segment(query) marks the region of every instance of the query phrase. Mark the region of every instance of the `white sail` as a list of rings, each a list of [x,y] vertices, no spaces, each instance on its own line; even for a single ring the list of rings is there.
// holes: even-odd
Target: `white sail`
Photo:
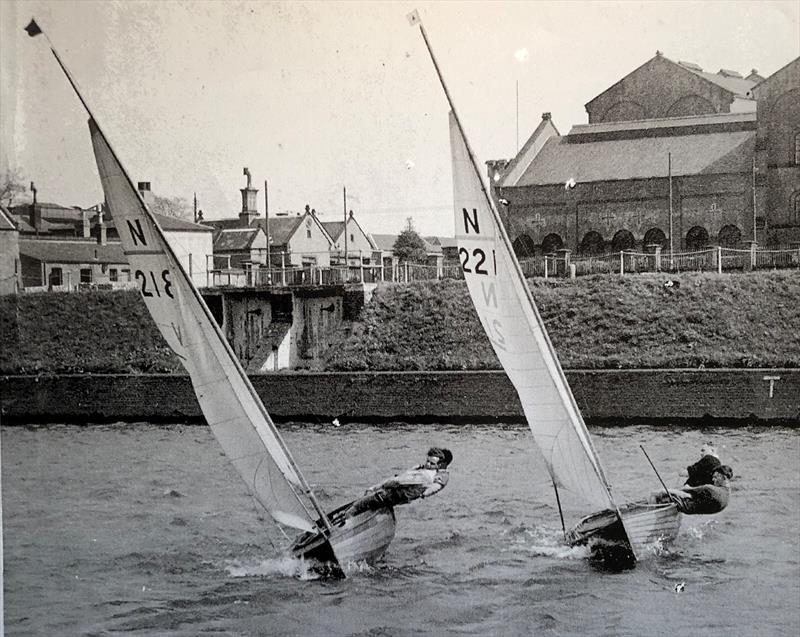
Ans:
[[[255,496],[277,522],[303,530],[312,530],[315,508],[305,495],[305,484],[266,411],[197,290],[190,281],[153,216],[148,211],[97,125],[91,119],[89,123],[96,160],[108,208],[118,230],[121,242],[147,307],[165,340],[182,362],[190,377],[204,416],[224,451]]]
[[[606,508],[614,505],[603,471],[578,408],[565,378],[542,321],[496,212],[492,208],[455,115],[451,110],[450,124],[456,239],[466,282],[480,321],[502,365],[518,394],[527,421],[555,484],[574,493],[595,508]]]

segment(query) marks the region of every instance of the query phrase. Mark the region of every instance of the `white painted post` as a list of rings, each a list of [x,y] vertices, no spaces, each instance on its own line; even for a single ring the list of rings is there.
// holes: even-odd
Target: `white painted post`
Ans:
[[[547,255],[545,255],[544,258],[544,278],[547,279],[548,277],[548,271],[549,259]]]
[[[717,270],[718,274],[722,274],[723,269],[722,264],[722,248],[721,246],[717,246]]]
[[[624,275],[624,250],[620,250],[620,262],[619,271],[620,275]]]
[[[409,266],[408,262],[405,262],[405,283],[408,283],[409,281]]]
[[[285,252],[281,252],[281,280],[282,286],[286,287],[286,282],[285,259]]]

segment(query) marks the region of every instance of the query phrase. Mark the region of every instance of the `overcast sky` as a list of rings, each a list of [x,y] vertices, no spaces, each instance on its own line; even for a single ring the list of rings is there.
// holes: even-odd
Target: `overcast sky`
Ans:
[[[155,194],[191,200],[195,191],[206,218],[236,217],[241,207],[242,168],[250,168],[263,215],[263,183],[268,179],[270,213],[302,210],[307,202],[328,220],[342,219],[342,187],[347,186],[348,204],[368,232],[399,233],[409,216],[422,234],[453,235],[447,105],[418,29],[409,27],[405,14],[418,8],[478,161],[513,157],[547,110],[562,133],[588,120],[583,105],[661,50],[668,59],[694,62],[710,72],[725,68],[748,74],[753,67],[766,77],[800,55],[800,2],[576,2],[157,2],[29,1],[0,1],[0,123],[2,127],[1,169],[18,168],[26,180],[35,180],[41,201],[88,207],[103,200],[84,114],[41,37],[29,39],[22,29],[34,15],[61,54],[134,181],[150,181]]]

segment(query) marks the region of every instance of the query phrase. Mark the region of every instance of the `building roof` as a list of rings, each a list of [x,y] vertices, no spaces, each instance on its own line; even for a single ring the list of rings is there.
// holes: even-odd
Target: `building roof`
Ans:
[[[323,226],[328,233],[332,240],[336,241],[341,234],[344,230],[345,226],[345,221],[324,221],[326,222],[321,222]]]
[[[696,66],[691,67],[684,63],[678,63],[703,78],[721,87],[736,96],[742,98],[750,98],[749,91],[756,85],[756,81],[746,79],[736,72],[724,69],[720,69],[718,73],[707,72]]]
[[[638,179],[668,176],[668,154],[671,154],[673,176],[743,172],[750,171],[755,141],[755,130],[657,137],[645,137],[569,143],[570,136],[550,138],[518,182],[517,186],[564,184],[569,178],[579,182]]]
[[[214,238],[213,246],[214,252],[243,251],[249,250],[260,233],[263,235],[263,231],[258,227],[238,228],[225,229],[218,231]]]
[[[739,113],[723,113],[677,117],[657,118],[643,120],[600,122],[602,123],[574,125],[570,131],[568,136],[585,135],[597,135],[603,133],[615,133],[630,132],[637,136],[643,137],[648,136],[648,131],[658,134],[668,134],[667,129],[690,128],[692,133],[713,127],[718,130],[735,128],[739,126],[755,130],[757,121],[755,111]]]
[[[25,256],[48,263],[94,263],[127,264],[128,260],[123,251],[121,244],[117,243],[99,244],[95,241],[57,240],[49,239],[45,240],[20,237],[19,250],[21,256]]]
[[[731,99],[736,97],[747,100],[751,100],[750,90],[756,85],[757,81],[745,79],[737,73],[723,69],[718,73],[711,73],[704,71],[699,65],[686,61],[676,62],[664,56],[660,51],[656,55],[629,73],[584,105],[588,108],[593,102],[625,81],[629,77],[640,71],[658,59],[668,62],[676,67],[700,77],[720,87],[729,93]]]
[[[237,228],[241,228],[243,223],[241,219],[237,217],[236,218],[214,219],[207,219],[203,221],[203,224],[217,230]]]
[[[399,235],[395,234],[371,234],[371,238],[372,242],[378,250],[385,252],[392,252],[396,241]],[[426,237],[420,237],[425,245],[425,249],[428,254],[441,254],[441,246],[432,244]]]
[[[286,245],[299,226],[301,225],[306,215],[298,215],[296,216],[290,216],[270,217],[269,222],[269,231],[270,245],[275,246]],[[266,235],[266,219],[257,219],[252,222],[263,230]]]
[[[10,213],[4,206],[0,206],[0,231],[18,231],[17,227]]]
[[[164,231],[199,232],[213,232],[214,228],[209,225],[195,223],[181,218],[153,213],[159,224]]]

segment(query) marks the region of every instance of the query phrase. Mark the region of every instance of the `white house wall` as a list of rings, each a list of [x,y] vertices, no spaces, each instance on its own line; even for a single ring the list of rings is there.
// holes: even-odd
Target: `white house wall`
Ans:
[[[164,231],[170,245],[176,253],[182,265],[197,287],[207,287],[210,281],[208,269],[213,253],[213,245],[212,232]]]
[[[321,227],[311,216],[307,216],[289,240],[289,249],[291,253],[291,264],[297,266],[302,265],[302,257],[306,255],[315,259],[317,266],[326,267],[330,266],[330,242]]]

